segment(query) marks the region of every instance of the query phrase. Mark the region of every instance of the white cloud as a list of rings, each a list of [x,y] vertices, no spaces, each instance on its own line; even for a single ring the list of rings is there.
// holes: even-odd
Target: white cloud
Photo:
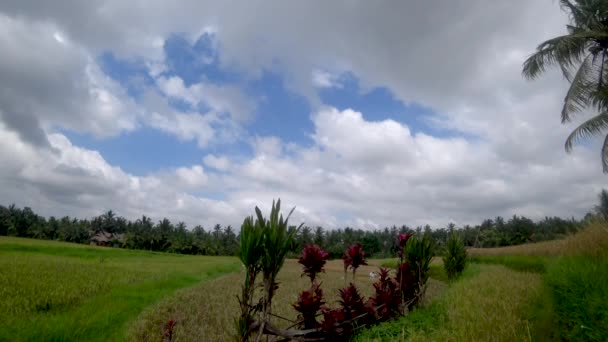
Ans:
[[[203,162],[208,166],[217,170],[221,171],[225,171],[229,170],[231,166],[231,162],[230,161],[227,157],[223,156],[222,157],[218,157],[212,154],[208,154],[203,158]]]
[[[181,167],[177,168],[176,172],[175,172],[181,182],[182,182],[189,187],[193,188],[197,188],[202,186],[206,184],[208,179],[207,175],[204,172],[203,167],[199,165],[195,165],[189,168],[187,167]]]
[[[315,87],[320,88],[341,88],[342,84],[339,81],[339,77],[336,75],[329,72],[316,69],[318,70],[313,70],[312,75],[312,82]]]
[[[61,127],[83,132],[89,132],[101,137],[115,135],[122,131],[135,129],[137,109],[119,84],[111,80],[100,71],[93,58],[84,47],[73,41],[54,23],[47,21],[26,22],[18,18],[13,18],[0,13],[0,46],[3,52],[3,57],[0,61],[0,113],[5,124],[17,132],[25,139],[40,145],[48,145],[43,132],[53,127]]]
[[[236,87],[226,85],[222,86],[206,83],[197,83],[189,86],[185,86],[183,80],[177,76],[167,77],[159,77],[156,81],[159,88],[164,94],[170,97],[182,100],[195,107],[202,106],[208,106],[213,112],[222,113],[226,113],[241,122],[249,120],[256,105],[248,98]]]
[[[561,148],[570,127],[560,125],[558,115],[565,84],[554,72],[538,82],[527,82],[520,77],[521,63],[539,42],[564,31],[565,18],[553,0],[502,2],[406,1],[385,6],[372,2],[249,2],[239,5],[239,12],[229,3],[197,1],[142,3],[112,0],[79,2],[61,1],[46,2],[7,0],[0,3],[0,79],[0,146],[2,201],[34,205],[49,213],[89,214],[104,208],[122,208],[124,215],[154,214],[192,222],[223,222],[235,224],[256,205],[269,205],[272,198],[283,197],[286,206],[297,205],[296,217],[312,224],[370,226],[398,223],[420,224],[428,223],[445,224],[449,219],[468,224],[493,215],[581,215],[593,205],[597,191],[605,184],[597,149],[582,147],[569,156]],[[314,107],[319,104],[318,87],[339,86],[340,74],[349,73],[359,80],[362,90],[382,85],[403,103],[415,102],[431,109],[437,114],[425,119],[437,129],[448,129],[461,138],[417,133],[396,120],[366,121],[365,113],[320,106],[313,112],[313,146],[287,145],[277,137],[257,137],[250,143],[255,154],[245,161],[218,154],[207,155],[202,162],[213,172],[194,164],[137,178],[106,162],[101,154],[72,145],[63,135],[53,134],[55,128],[65,128],[107,137],[145,125],[197,143],[201,149],[239,136],[238,123],[246,122],[256,105],[237,87],[201,82],[187,85],[175,76],[167,75],[162,43],[170,33],[183,32],[194,37],[213,26],[220,66],[256,79],[266,70],[281,74],[287,88],[309,98]],[[205,109],[181,112],[171,108],[158,94],[148,95],[141,104],[133,104],[121,86],[100,72],[94,58],[106,50],[122,57],[143,60],[163,95]],[[199,190],[222,191],[227,199],[220,202],[189,193],[188,184]]]

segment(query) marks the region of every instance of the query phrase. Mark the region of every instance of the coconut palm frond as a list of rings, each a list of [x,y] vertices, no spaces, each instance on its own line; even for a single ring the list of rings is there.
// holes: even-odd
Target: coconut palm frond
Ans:
[[[565,143],[565,148],[569,153],[572,149],[574,144],[583,138],[587,138],[602,132],[608,127],[608,111],[605,111],[600,114],[586,121],[577,127],[568,137]]]
[[[590,101],[591,89],[590,85],[598,82],[598,74],[595,69],[597,68],[596,62],[597,58],[591,54],[588,54],[584,59],[575,75],[574,76],[568,91],[564,99],[564,103],[561,114],[561,119],[562,123],[570,121],[573,114],[581,111],[590,105]]]
[[[588,43],[588,39],[584,38],[581,33],[573,35],[565,35],[548,40],[540,44],[537,48],[537,52],[530,56],[524,63],[522,72],[524,76],[529,79],[536,78],[546,71],[547,67],[557,64],[560,66],[565,77],[570,80],[571,78],[572,69],[582,60],[585,54],[585,49]]]
[[[603,170],[604,173],[608,173],[608,135],[607,135],[604,140],[604,141],[601,153]]]

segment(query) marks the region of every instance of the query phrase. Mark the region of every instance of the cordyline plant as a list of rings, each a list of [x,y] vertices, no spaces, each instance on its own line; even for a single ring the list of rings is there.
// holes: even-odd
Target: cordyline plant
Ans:
[[[261,261],[264,254],[263,237],[263,231],[258,221],[254,221],[253,215],[245,219],[242,225],[240,236],[240,244],[237,255],[245,268],[245,281],[242,287],[241,296],[237,297],[240,305],[241,314],[235,323],[237,331],[237,340],[247,341],[252,332],[250,328],[255,313],[260,310],[260,306],[253,306],[253,299],[255,288],[255,284],[257,277],[261,271]]]
[[[399,249],[398,253],[400,260],[401,264],[402,262],[403,264],[405,255],[404,256],[404,251],[407,244],[407,241],[411,238],[412,234],[399,234],[398,237],[398,241]]]
[[[413,291],[414,295],[408,306],[409,309],[416,305],[424,295],[429,274],[430,265],[434,252],[434,243],[430,236],[426,235],[419,236],[415,235],[408,239],[404,252],[404,258],[408,265],[403,269],[402,276],[398,276],[404,278],[402,283],[409,283],[405,281],[405,275],[410,273],[413,278],[413,289],[407,291]],[[398,270],[401,270],[402,264]]]
[[[271,211],[270,217],[267,221],[263,216],[259,208],[255,208],[257,219],[263,233],[263,248],[264,252],[261,261],[261,268],[263,276],[263,297],[261,302],[262,316],[262,320],[257,340],[260,340],[266,324],[270,319],[272,303],[274,292],[277,287],[276,278],[284,263],[287,254],[291,249],[295,235],[302,225],[293,230],[289,231],[288,221],[295,208],[291,210],[285,219],[280,212],[280,198],[275,205],[274,200]]]
[[[313,329],[319,327],[316,318],[318,313],[325,303],[323,299],[323,292],[319,284],[315,283],[314,282],[310,290],[306,290],[301,292],[296,303],[293,306],[295,310],[299,313],[298,318],[301,322],[300,326],[304,329]]]
[[[346,279],[347,271],[349,267],[352,269],[353,278],[353,282],[355,282],[356,271],[358,267],[364,265],[368,265],[365,259],[366,253],[364,252],[360,243],[356,243],[348,248],[348,249],[344,254],[342,258],[344,263],[344,268],[345,276],[344,274],[345,285],[347,281]]]
[[[302,225],[295,229],[289,230],[288,221],[295,208],[293,208],[285,219],[280,212],[280,198],[276,203],[273,201],[269,219],[264,218],[259,208],[255,207],[256,217],[255,222],[253,217],[246,218],[242,226],[239,250],[239,257],[246,270],[246,277],[239,302],[241,306],[241,315],[237,323],[238,340],[247,341],[252,333],[253,319],[254,313],[260,313],[259,332],[256,341],[261,340],[266,324],[270,320],[273,294],[277,287],[276,278],[284,263],[286,255],[292,248],[294,236]],[[261,300],[257,305],[253,305],[253,296],[255,289],[255,281],[260,272],[263,276],[263,291]]]
[[[329,253],[328,253],[319,247],[315,245],[306,245],[303,250],[298,261],[303,267],[303,276],[305,275],[309,277],[313,284],[318,273],[324,272],[324,266],[329,257]]]
[[[388,268],[380,268],[378,281],[373,284],[375,291],[375,295],[370,298],[372,305],[377,308],[377,316],[380,321],[384,321],[397,316],[400,312],[399,307],[402,300],[400,293],[399,283],[390,277],[390,272]]]

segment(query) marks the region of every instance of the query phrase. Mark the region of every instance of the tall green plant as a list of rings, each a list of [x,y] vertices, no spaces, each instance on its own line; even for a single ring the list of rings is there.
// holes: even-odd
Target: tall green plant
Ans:
[[[263,277],[263,297],[261,302],[262,318],[258,340],[261,338],[265,323],[270,320],[272,300],[277,287],[276,278],[284,263],[287,254],[293,247],[294,236],[303,224],[295,229],[289,229],[288,221],[295,208],[290,211],[285,219],[280,212],[280,198],[276,203],[273,201],[269,219],[264,218],[260,209],[256,206],[255,210],[257,217],[256,224],[260,227],[262,234],[263,251],[260,264]]]
[[[462,240],[456,233],[452,232],[449,237],[446,243],[445,252],[443,259],[444,267],[449,280],[452,280],[456,278],[461,274],[464,269],[466,264],[467,254],[466,249]]]
[[[415,299],[412,304],[412,306],[417,304],[422,297],[423,297],[426,290],[426,284],[429,277],[430,263],[434,254],[434,241],[429,235],[425,234],[423,236],[415,235],[408,239],[405,250],[405,261],[408,262],[414,276],[416,289]]]
[[[241,312],[240,316],[235,323],[237,331],[237,341],[247,341],[251,333],[250,325],[256,312],[260,310],[259,306],[253,306],[253,299],[255,288],[255,282],[262,268],[262,257],[264,256],[263,231],[258,221],[254,221],[253,216],[245,218],[241,228],[240,239],[240,245],[237,254],[245,269],[245,281],[242,287],[241,297],[237,297],[239,301]]]

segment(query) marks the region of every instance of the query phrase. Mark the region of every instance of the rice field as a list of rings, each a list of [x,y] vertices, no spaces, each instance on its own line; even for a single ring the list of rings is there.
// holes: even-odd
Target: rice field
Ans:
[[[0,322],[0,341],[83,341],[163,341],[163,326],[169,320],[175,321],[173,341],[224,341],[232,339],[234,332],[233,321],[238,311],[237,297],[242,281],[243,271],[237,258],[189,256],[86,246],[64,243],[13,238],[0,238]],[[608,232],[601,223],[595,223],[576,235],[563,240],[503,248],[470,250],[472,261],[461,278],[451,284],[447,283],[440,258],[435,258],[431,265],[431,276],[423,306],[403,318],[361,331],[355,341],[459,341],[482,340],[510,341],[514,340],[601,339],[608,335],[602,323],[608,316],[602,304],[607,302]],[[279,276],[279,289],[273,302],[274,323],[285,328],[297,317],[292,305],[300,291],[309,287],[309,279],[301,276],[301,266],[294,260],[287,260]],[[350,271],[345,280],[342,260],[328,261],[320,280],[329,306],[336,306],[337,290],[353,280]],[[396,259],[371,260],[358,270],[355,282],[367,298],[374,289],[369,274],[380,266],[396,266]],[[585,307],[578,305],[583,300]]]
[[[180,341],[227,341],[234,335],[233,320],[238,312],[238,305],[236,297],[240,290],[243,274],[236,273],[227,275],[180,292],[175,296],[167,299],[148,309],[132,327],[129,333],[129,339],[133,341],[161,341],[162,324],[170,319],[177,321],[174,337]],[[291,306],[296,300],[299,292],[310,287],[309,279],[301,276],[301,266],[294,260],[287,260],[280,274],[279,281],[279,288],[273,301],[273,314],[287,319],[275,317],[275,323],[280,326],[285,327],[291,323],[287,320],[296,321],[296,312]],[[326,297],[327,305],[336,307],[337,294],[339,289],[345,286],[342,260],[332,260],[325,265],[326,272],[319,277]],[[355,283],[366,298],[373,293],[372,281],[369,276],[369,272],[377,270],[380,262],[372,259],[369,266],[361,266],[357,272]],[[446,288],[445,283],[431,278],[427,290],[427,301],[435,297]],[[352,282],[352,273],[348,272],[347,281]]]
[[[103,341],[124,339],[126,329],[140,314],[145,308],[179,290],[239,269],[236,258],[187,256],[86,246],[66,243],[2,237],[0,243],[0,341],[42,340],[81,341]]]

